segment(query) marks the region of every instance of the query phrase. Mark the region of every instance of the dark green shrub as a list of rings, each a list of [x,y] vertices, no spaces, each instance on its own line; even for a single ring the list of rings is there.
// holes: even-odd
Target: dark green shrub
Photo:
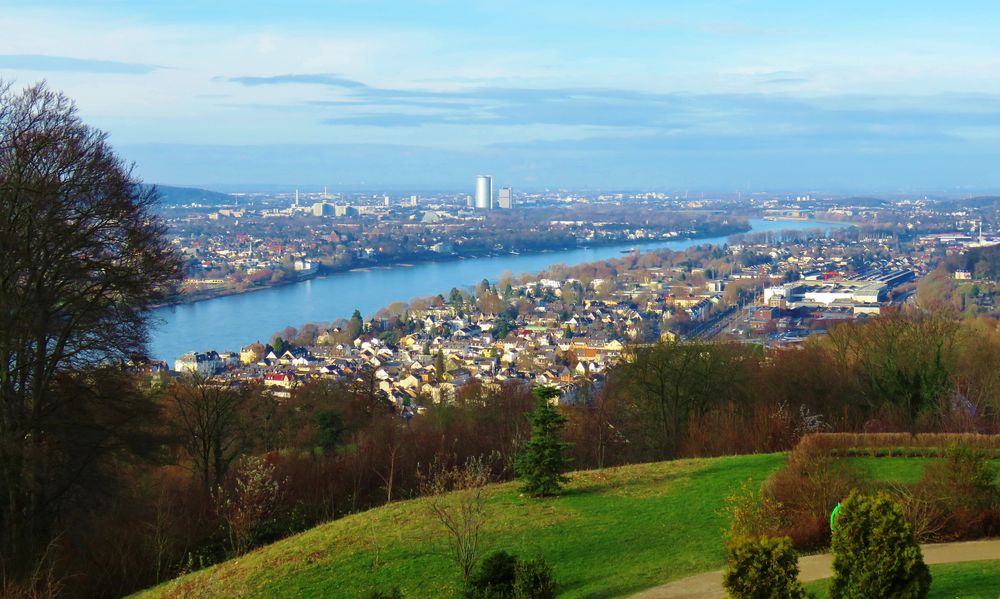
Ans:
[[[367,599],[403,599],[404,595],[398,588],[392,588],[391,590],[387,591],[374,590],[364,596]]]
[[[517,557],[504,551],[497,551],[483,559],[480,565],[470,576],[465,594],[467,599],[508,599],[514,596],[514,585],[518,561]]]
[[[838,516],[832,542],[834,575],[830,587],[831,599],[926,599],[930,586],[931,576],[900,506],[883,493],[873,496],[865,496],[853,491],[844,502]]]
[[[793,547],[790,538],[773,538],[763,536],[759,537],[740,537],[727,545],[727,566],[723,576],[723,585],[732,599],[798,599],[809,597],[798,580],[798,554]]]
[[[515,575],[514,590],[514,599],[553,599],[555,595],[555,583],[551,567],[546,563],[544,559],[539,557],[533,560],[522,560],[517,563]]]

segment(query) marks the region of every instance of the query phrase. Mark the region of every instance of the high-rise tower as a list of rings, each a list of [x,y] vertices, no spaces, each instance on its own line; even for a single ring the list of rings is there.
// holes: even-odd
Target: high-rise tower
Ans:
[[[507,187],[503,187],[499,189],[498,196],[498,207],[501,209],[510,209],[514,208],[512,192],[511,188]]]
[[[478,175],[476,179],[475,209],[493,209],[492,176]]]

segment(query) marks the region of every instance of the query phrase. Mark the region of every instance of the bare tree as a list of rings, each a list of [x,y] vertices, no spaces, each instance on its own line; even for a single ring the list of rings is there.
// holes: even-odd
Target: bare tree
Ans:
[[[68,496],[87,497],[80,485],[108,453],[128,448],[130,424],[136,421],[125,398],[137,398],[127,392],[95,393],[93,385],[137,356],[144,356],[150,309],[165,298],[179,279],[179,264],[163,234],[165,229],[152,211],[157,198],[155,189],[141,185],[107,143],[106,135],[83,124],[71,100],[38,84],[17,94],[0,81],[0,271],[0,488],[0,555],[7,573],[27,572],[53,536]],[[73,428],[85,428],[89,433],[80,440],[73,435]],[[106,371],[95,378],[87,373],[98,368]]]
[[[239,455],[242,449],[243,433],[241,425],[241,407],[245,399],[239,391],[195,379],[189,382],[174,384],[166,394],[172,413],[170,419],[179,441],[190,462],[188,466],[200,480],[206,491],[213,489],[222,483],[231,464]]]
[[[447,466],[437,460],[430,466],[428,474],[422,477],[420,487],[421,495],[427,496],[427,503],[433,515],[448,535],[453,557],[462,571],[464,580],[468,580],[481,552],[481,532],[489,517],[485,487],[491,480],[491,468],[483,458],[471,458],[462,466]]]

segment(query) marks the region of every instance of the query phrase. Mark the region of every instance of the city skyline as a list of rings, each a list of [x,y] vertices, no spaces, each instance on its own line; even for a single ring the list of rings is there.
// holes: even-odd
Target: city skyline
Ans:
[[[837,191],[997,190],[1000,177],[991,166],[1000,156],[1000,62],[993,30],[998,8],[986,3],[966,3],[941,11],[901,2],[804,7],[787,2],[719,2],[695,7],[632,1],[611,9],[573,4],[337,3],[303,2],[280,8],[261,3],[172,4],[44,0],[36,3],[0,2],[11,32],[0,43],[0,77],[20,87],[42,79],[75,98],[85,119],[103,129],[144,178],[154,182],[195,185],[252,184],[410,185],[459,188],[474,172],[490,172],[514,187],[758,189],[799,187]]]

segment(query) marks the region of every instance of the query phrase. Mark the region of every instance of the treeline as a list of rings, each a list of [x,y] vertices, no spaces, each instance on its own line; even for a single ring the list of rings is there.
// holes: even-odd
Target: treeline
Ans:
[[[835,326],[825,335],[810,337],[801,348],[772,350],[737,342],[676,342],[636,350],[609,374],[608,384],[588,405],[571,408],[571,423],[580,463],[602,465],[680,457],[785,450],[806,433],[828,431],[892,431],[997,432],[1000,428],[1000,333],[996,319],[982,318],[961,321],[915,312]]]

